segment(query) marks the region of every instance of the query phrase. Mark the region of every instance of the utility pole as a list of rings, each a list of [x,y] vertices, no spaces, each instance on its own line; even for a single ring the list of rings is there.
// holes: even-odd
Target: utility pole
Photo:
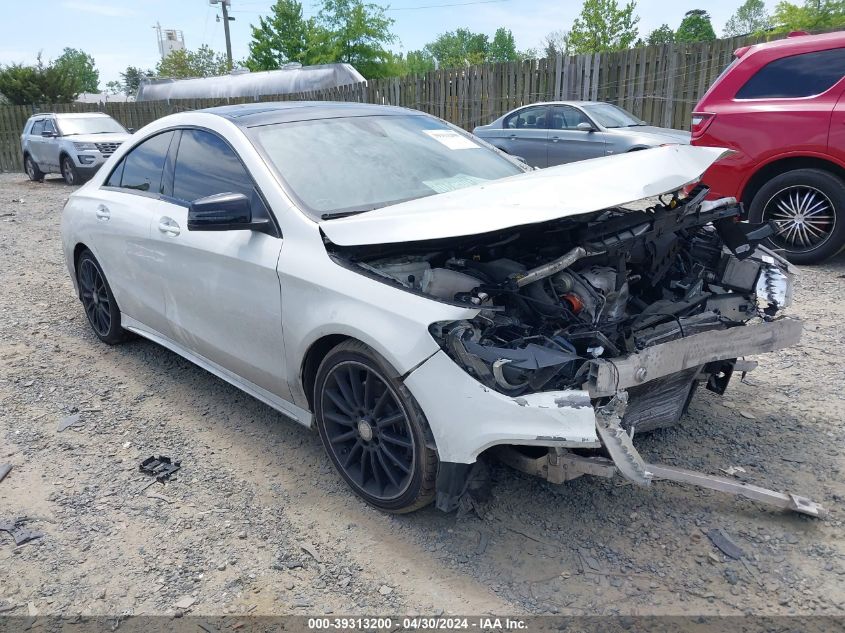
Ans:
[[[226,50],[228,70],[231,71],[233,67],[232,53],[230,36],[229,21],[236,19],[228,16],[228,9],[232,0],[209,0],[211,4],[221,4],[224,25],[224,29],[226,44]]]

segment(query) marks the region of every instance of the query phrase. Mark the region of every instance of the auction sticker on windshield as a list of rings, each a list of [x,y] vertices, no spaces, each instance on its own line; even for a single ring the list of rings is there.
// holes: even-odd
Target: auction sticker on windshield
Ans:
[[[453,130],[423,130],[423,132],[447,147],[452,150],[469,149],[478,149],[480,146],[476,144],[469,139]]]

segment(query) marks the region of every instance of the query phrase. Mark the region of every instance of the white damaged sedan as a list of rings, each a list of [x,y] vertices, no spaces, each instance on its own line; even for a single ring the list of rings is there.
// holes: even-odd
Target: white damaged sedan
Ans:
[[[783,259],[757,245],[772,229],[743,223],[735,200],[705,201],[707,187],[695,183],[722,150],[677,145],[534,171],[442,120],[407,109],[357,104],[287,102],[231,106],[167,116],[136,132],[91,180],[71,196],[62,215],[62,238],[68,267],[93,331],[105,343],[116,344],[132,332],[165,346],[308,427],[316,426],[331,462],[357,495],[383,511],[408,512],[434,501],[444,511],[456,508],[483,453],[553,481],[617,472],[644,486],[654,478],[683,480],[670,469],[643,463],[632,442],[634,434],[677,423],[699,385],[722,394],[735,371],[749,371],[755,364],[741,357],[780,349],[800,340],[801,321],[781,315],[791,301],[791,271]],[[792,495],[782,507],[810,502]],[[710,480],[690,482],[719,488]]]

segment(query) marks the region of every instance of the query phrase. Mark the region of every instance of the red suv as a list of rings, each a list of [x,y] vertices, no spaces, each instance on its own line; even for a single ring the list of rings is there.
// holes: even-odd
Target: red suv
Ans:
[[[738,49],[733,62],[714,83],[696,106],[692,121],[692,145],[730,148],[733,152],[710,167],[703,179],[715,196],[734,196],[743,203],[750,219],[756,222],[774,220],[779,230],[768,240],[791,261],[802,264],[817,263],[837,253],[845,247],[845,31],[821,35],[794,34],[785,39]]]

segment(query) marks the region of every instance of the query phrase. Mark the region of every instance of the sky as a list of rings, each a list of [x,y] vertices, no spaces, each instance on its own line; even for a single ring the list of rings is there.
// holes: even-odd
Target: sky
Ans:
[[[155,27],[157,22],[164,28],[182,30],[187,48],[195,49],[204,43],[221,52],[225,51],[223,24],[215,19],[221,10],[206,0],[44,0],[37,2],[2,0],[4,14],[0,28],[0,65],[12,63],[34,63],[39,51],[45,61],[57,57],[64,47],[79,48],[93,56],[100,73],[100,86],[111,80],[119,80],[119,73],[129,65],[153,69],[159,59]],[[399,40],[392,48],[397,52],[421,48],[441,33],[463,27],[491,35],[502,25],[512,31],[519,49],[540,48],[544,36],[551,31],[569,28],[582,7],[582,0],[395,0],[371,0],[389,7],[388,15],[395,20],[393,30]],[[717,36],[742,0],[638,0],[639,30],[643,35],[664,23],[676,29],[685,12],[691,9],[704,7],[710,12]],[[257,23],[259,16],[268,14],[272,0],[231,0],[231,33],[233,56],[236,61],[247,57],[251,23]],[[306,17],[316,14],[318,0],[302,0]],[[768,0],[769,9],[776,3]]]

